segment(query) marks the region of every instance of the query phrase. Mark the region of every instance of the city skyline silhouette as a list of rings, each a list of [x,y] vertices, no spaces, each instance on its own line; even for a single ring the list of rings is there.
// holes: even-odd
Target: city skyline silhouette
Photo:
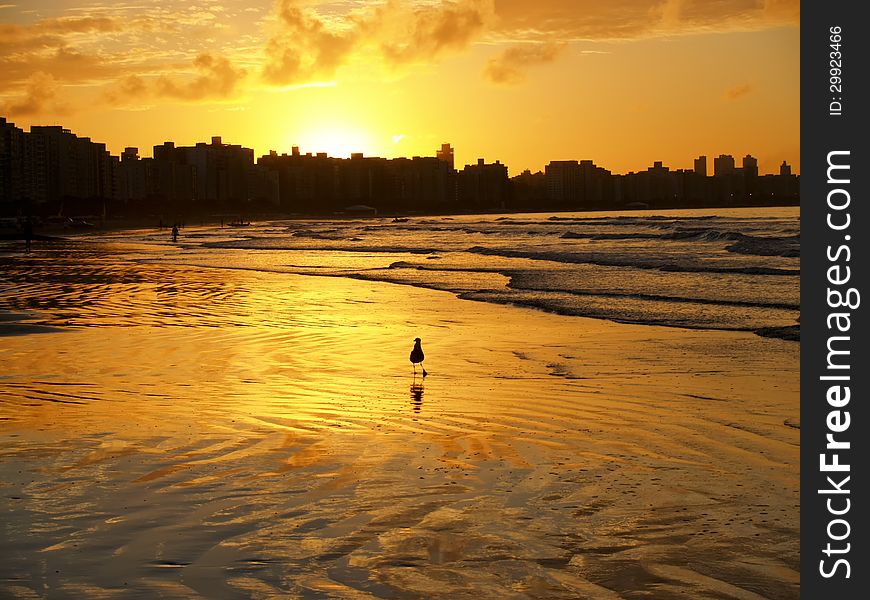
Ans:
[[[364,211],[423,212],[462,212],[486,210],[575,210],[654,207],[661,208],[795,204],[799,197],[799,178],[784,160],[776,174],[760,173],[756,157],[746,154],[739,165],[732,155],[719,154],[708,168],[707,155],[694,158],[692,169],[671,169],[659,160],[643,171],[616,174],[588,159],[550,160],[540,172],[525,171],[510,178],[508,166],[497,160],[488,163],[484,157],[458,168],[452,144],[444,143],[430,156],[382,158],[352,152],[350,158],[331,157],[328,153],[304,153],[295,145],[289,154],[272,151],[257,158],[251,148],[224,142],[220,135],[187,147],[168,141],[154,147],[152,157],[141,157],[138,148],[129,146],[118,156],[110,154],[105,145],[58,126],[32,126],[27,132],[0,116],[0,213],[9,214],[61,212],[65,205],[80,213],[122,214],[147,212],[202,213],[221,209],[313,213],[344,211],[349,207],[364,207]]]

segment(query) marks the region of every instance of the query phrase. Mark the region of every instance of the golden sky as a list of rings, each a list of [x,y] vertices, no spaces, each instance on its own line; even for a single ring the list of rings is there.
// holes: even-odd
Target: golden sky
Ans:
[[[656,159],[675,169],[691,167],[694,156],[725,154],[758,156],[761,172],[773,172],[784,159],[799,173],[799,2],[795,0],[161,0],[0,0],[0,114],[19,125],[61,124],[120,153],[125,146],[138,146],[142,156],[151,156],[151,147],[169,139],[185,146],[220,134],[225,142],[253,147],[258,157],[272,149],[287,153],[293,145],[342,157],[353,151],[388,157],[430,155],[445,141],[455,146],[457,167],[480,158],[507,163],[512,175],[526,169],[539,170],[553,159],[589,159],[617,173],[646,168]]]

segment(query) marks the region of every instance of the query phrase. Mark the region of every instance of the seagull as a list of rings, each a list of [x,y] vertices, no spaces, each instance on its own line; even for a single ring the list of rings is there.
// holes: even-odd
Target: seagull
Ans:
[[[414,372],[416,376],[416,363],[420,363],[421,365],[423,375],[424,379],[427,375],[427,371],[423,367],[422,363],[424,359],[424,355],[423,351],[421,347],[421,338],[415,338],[415,344],[413,349],[410,354],[410,360],[414,367]]]

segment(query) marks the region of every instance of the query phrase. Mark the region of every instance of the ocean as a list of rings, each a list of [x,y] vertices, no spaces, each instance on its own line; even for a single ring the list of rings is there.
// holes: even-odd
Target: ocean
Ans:
[[[464,299],[531,307],[560,314],[604,319],[620,322],[689,328],[745,331],[792,340],[799,340],[800,225],[798,208],[767,208],[759,209],[652,211],[621,213],[553,213],[471,216],[413,217],[401,222],[388,218],[277,221],[255,223],[243,228],[213,228],[182,233],[176,248],[146,260],[225,268],[240,268],[311,275],[345,277],[410,285],[453,292]],[[168,230],[127,237],[128,241],[167,244],[170,238]]]

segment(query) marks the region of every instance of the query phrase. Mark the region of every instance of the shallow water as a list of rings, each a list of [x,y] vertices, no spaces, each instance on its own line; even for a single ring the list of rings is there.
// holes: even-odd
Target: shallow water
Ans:
[[[337,276],[398,283],[451,291],[467,298],[495,303],[524,305],[567,315],[595,317],[624,322],[692,328],[752,331],[793,340],[799,339],[799,208],[656,211],[652,212],[496,215],[412,218],[399,224],[389,219],[304,220],[265,222],[242,228],[200,228],[185,232],[178,245],[159,260],[183,264]],[[167,232],[150,231],[136,238],[149,244],[168,242]]]
[[[453,293],[373,282],[246,269],[168,264],[151,246],[114,246],[81,242],[1,259],[0,309],[9,312],[0,346],[4,369],[0,379],[0,508],[2,515],[0,590],[11,597],[247,597],[782,598],[799,597],[798,346],[746,333],[625,325],[457,299]],[[422,337],[429,378],[414,377],[406,356],[415,337]],[[262,258],[230,255],[233,264]]]

